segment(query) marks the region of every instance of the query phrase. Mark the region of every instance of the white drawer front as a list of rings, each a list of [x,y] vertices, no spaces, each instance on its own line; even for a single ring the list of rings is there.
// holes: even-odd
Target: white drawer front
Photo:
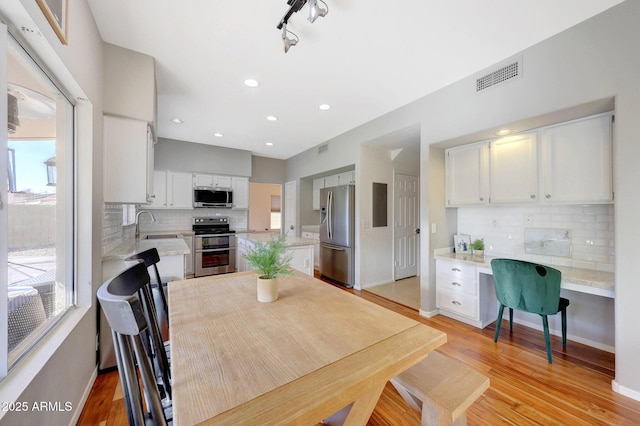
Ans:
[[[438,308],[456,313],[462,315],[467,316],[473,319],[478,319],[477,310],[477,297],[463,293],[459,293],[444,291],[437,291],[437,300]]]
[[[442,290],[445,291],[456,292],[460,292],[475,296],[477,295],[477,284],[475,280],[472,281],[467,278],[461,277],[452,277],[448,275],[437,275],[436,280],[437,287],[438,291]]]
[[[436,265],[436,271],[438,275],[448,277],[452,280],[460,282],[464,281],[465,282],[475,283],[476,279],[476,269],[475,265],[458,262],[437,260]]]

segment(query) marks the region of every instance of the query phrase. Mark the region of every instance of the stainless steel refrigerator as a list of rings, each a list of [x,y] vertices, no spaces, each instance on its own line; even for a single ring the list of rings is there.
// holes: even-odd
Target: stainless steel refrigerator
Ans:
[[[322,276],[350,288],[355,284],[354,274],[355,207],[355,185],[342,185],[333,187],[324,188],[320,190],[320,260],[319,271]]]

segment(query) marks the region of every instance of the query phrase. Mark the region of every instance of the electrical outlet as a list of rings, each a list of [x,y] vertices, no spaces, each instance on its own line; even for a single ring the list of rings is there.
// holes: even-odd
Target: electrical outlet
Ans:
[[[525,224],[532,224],[533,219],[532,215],[525,215]]]
[[[432,223],[431,226],[431,232],[432,234],[436,234],[436,232],[437,228],[436,223]]]

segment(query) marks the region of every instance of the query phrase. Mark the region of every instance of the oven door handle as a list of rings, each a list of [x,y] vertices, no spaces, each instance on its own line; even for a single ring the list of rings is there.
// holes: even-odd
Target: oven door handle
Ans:
[[[209,249],[200,249],[194,251],[197,253],[208,253],[215,252],[226,251],[235,250],[235,247],[226,247],[228,248]]]

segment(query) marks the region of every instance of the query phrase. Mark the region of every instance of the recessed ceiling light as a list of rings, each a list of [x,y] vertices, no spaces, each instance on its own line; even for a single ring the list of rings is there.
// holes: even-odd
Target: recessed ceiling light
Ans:
[[[505,136],[510,134],[513,133],[513,130],[509,129],[501,129],[494,134],[497,136]]]
[[[276,116],[270,115],[266,117],[267,120],[272,121],[276,121],[278,118]]]
[[[265,145],[268,146],[272,146],[275,144],[272,142],[266,142]]]
[[[330,109],[331,107],[330,105],[326,104],[322,104],[317,107],[321,110],[325,111]]]
[[[177,124],[182,124],[183,122],[184,121],[178,118],[174,118],[170,120],[172,123]]]
[[[257,80],[253,79],[246,79],[245,81],[244,79],[244,84],[249,87],[257,87],[259,86],[259,82]]]
[[[222,133],[218,132],[214,133],[215,138],[216,137],[219,137],[220,138],[224,136]]]

